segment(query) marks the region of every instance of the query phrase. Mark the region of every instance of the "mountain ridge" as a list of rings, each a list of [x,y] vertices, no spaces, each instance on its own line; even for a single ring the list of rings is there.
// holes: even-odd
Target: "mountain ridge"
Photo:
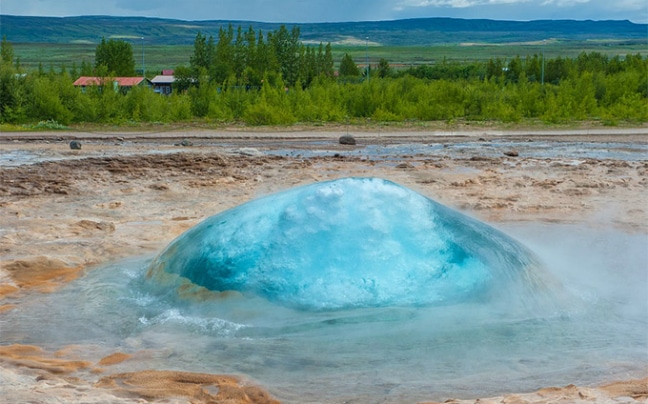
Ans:
[[[78,16],[64,17],[40,17],[0,15],[0,34],[11,42],[32,43],[98,43],[102,37],[127,39],[149,43],[176,45],[181,44],[192,44],[198,32],[216,37],[220,28],[232,24],[236,30],[239,26],[246,31],[251,25],[257,32],[261,30],[265,33],[278,29],[282,25],[299,27],[302,41],[315,42],[337,42],[350,37],[358,41],[387,46],[419,46],[471,42],[498,43],[540,41],[551,38],[562,40],[619,40],[648,41],[648,24],[640,24],[625,20],[541,20],[523,21],[480,19],[466,19],[443,17],[415,18],[394,20],[310,23],[273,23],[239,20],[183,20],[152,17]]]

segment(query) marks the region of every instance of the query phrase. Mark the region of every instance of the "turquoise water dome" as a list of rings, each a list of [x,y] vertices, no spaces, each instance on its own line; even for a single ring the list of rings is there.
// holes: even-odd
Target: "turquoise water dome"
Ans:
[[[534,255],[518,242],[490,226],[442,205],[418,193],[390,181],[376,178],[345,178],[300,187],[250,201],[206,219],[177,238],[152,262],[148,275],[171,288],[186,288],[190,285],[216,292],[234,291],[295,309],[320,311],[372,307],[438,305],[506,298],[510,301],[524,303],[546,287],[542,269]]]

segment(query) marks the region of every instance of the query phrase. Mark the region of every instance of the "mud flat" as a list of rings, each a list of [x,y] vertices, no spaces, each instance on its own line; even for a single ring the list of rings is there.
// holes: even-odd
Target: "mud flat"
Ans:
[[[364,176],[387,178],[489,223],[511,229],[528,224],[576,226],[594,231],[613,230],[648,242],[648,133],[647,129],[553,131],[387,132],[366,131],[351,134],[358,140],[355,146],[342,146],[336,141],[347,129],[336,131],[176,131],[160,133],[89,133],[76,132],[0,133],[0,337],[17,334],[21,325],[15,319],[24,306],[45,294],[55,293],[66,284],[119,259],[155,254],[178,235],[207,217],[251,199],[294,186],[343,177]],[[0,338],[0,402],[157,402],[174,403],[195,402],[275,402],[276,398],[269,389],[244,374],[219,375],[200,372],[174,371],[171,358],[164,368],[129,371],[130,365],[160,353],[143,350],[104,352],[100,348],[57,343],[32,345],[28,332],[18,343]],[[632,372],[612,372],[582,386],[577,379],[528,391],[505,391],[491,398],[482,398],[479,402],[508,403],[591,402],[627,403],[648,401],[647,357],[639,358]],[[473,403],[478,397],[457,392],[439,397],[430,390],[429,399],[461,403]],[[635,282],[648,288],[648,274],[640,274]],[[69,141],[75,139],[83,143],[80,150],[70,150]],[[648,272],[648,256],[638,257]],[[361,396],[344,400],[365,402]],[[64,329],[74,324],[57,324]],[[314,397],[301,401],[318,402]],[[296,397],[283,400],[301,402]]]

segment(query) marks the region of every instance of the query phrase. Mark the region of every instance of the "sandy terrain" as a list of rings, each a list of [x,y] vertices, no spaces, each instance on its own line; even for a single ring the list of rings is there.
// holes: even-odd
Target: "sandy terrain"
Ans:
[[[347,130],[259,132],[229,131],[178,131],[159,133],[91,133],[73,132],[0,134],[0,151],[11,156],[0,169],[0,329],[12,326],[1,321],[3,312],[20,309],[20,301],[35,293],[48,293],[81,275],[86,268],[120,258],[157,252],[178,235],[206,217],[253,198],[301,184],[350,176],[367,176],[387,178],[488,222],[521,222],[586,223],[593,226],[613,226],[627,232],[648,234],[648,161],[601,158],[527,157],[524,149],[538,142],[614,142],[647,144],[648,128],[635,129],[532,132],[477,131],[471,132],[354,132],[358,146],[340,146],[336,140]],[[71,346],[52,353],[35,346],[0,346],[0,402],[79,402],[250,403],[275,402],[261,387],[232,376],[194,373],[151,371],[128,374],[112,372],[110,367],[131,355],[119,352],[97,361],[82,357]],[[601,380],[599,386],[575,387],[567,379],[564,386],[548,387],[539,391],[477,400],[481,403],[627,403],[648,401],[648,378],[641,380]],[[364,152],[366,145],[430,144],[451,145],[461,142],[487,143],[503,139],[514,141],[516,146],[485,154],[474,148],[466,153],[413,155],[403,154],[393,160],[369,159]],[[322,148],[339,154],[311,155],[306,152]],[[82,150],[69,150],[70,139],[81,140]],[[292,153],[271,155],[267,151],[290,148]],[[38,164],[18,165],[26,154]],[[192,145],[179,145],[184,138]]]

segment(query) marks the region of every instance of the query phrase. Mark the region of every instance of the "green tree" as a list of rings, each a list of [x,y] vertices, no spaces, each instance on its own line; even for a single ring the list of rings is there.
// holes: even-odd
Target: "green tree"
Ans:
[[[303,87],[308,87],[312,82],[318,74],[317,67],[318,69],[316,53],[312,47],[308,46],[301,45],[299,53],[299,64],[300,68],[299,79]]]
[[[378,65],[377,71],[378,77],[383,78],[389,77],[391,74],[391,69],[388,62],[385,58],[381,58]]]
[[[316,63],[315,71],[317,76],[320,77],[332,78],[334,75],[334,64],[331,47],[329,43],[325,46],[320,42],[317,52],[315,63]]]
[[[261,45],[260,42],[264,39],[260,34],[257,42],[257,35],[253,28],[250,26],[248,30],[245,34],[245,40],[246,44],[245,53],[245,68],[242,73],[241,82],[247,86],[260,87],[264,69],[259,61],[261,49]]]
[[[198,85],[189,89],[188,93],[191,100],[191,110],[195,117],[205,117],[208,113],[210,108],[210,104],[215,97],[216,91],[215,86],[210,82],[205,69],[201,67],[198,80]]]
[[[525,63],[525,72],[527,77],[529,81],[536,81],[540,82],[542,79],[542,62],[537,54],[532,57],[527,56]]]
[[[92,76],[93,74],[93,70],[92,65],[88,63],[84,60],[82,60],[80,70],[80,76]]]
[[[193,53],[190,57],[190,67],[197,73],[200,67],[208,71],[212,66],[214,54],[214,42],[213,37],[210,36],[209,41],[206,36],[198,32],[194,41],[194,48]]]
[[[1,57],[0,70],[0,122],[16,122],[22,119],[24,116],[21,99],[22,89],[22,84],[16,71],[12,66],[13,60],[13,46],[6,40],[6,36],[3,36],[0,46],[1,46],[0,53]]]
[[[519,55],[514,58],[510,60],[507,67],[505,76],[506,76],[507,81],[517,83],[521,74],[524,70],[523,63]]]
[[[299,53],[300,45],[299,41],[300,31],[299,27],[295,26],[289,32],[285,25],[281,25],[280,29],[273,33],[269,41],[273,50],[280,69],[283,81],[289,86],[293,86],[297,81],[299,77]]]
[[[361,75],[360,71],[358,67],[349,54],[345,53],[340,63],[339,70],[339,77],[356,77]]]
[[[13,64],[14,57],[14,53],[13,46],[7,40],[6,35],[3,35],[2,41],[0,43],[0,55],[2,63],[3,64],[9,65]]]
[[[571,63],[569,60],[558,57],[558,58],[546,60],[545,65],[545,70],[544,79],[545,83],[559,84],[563,80],[568,78],[571,73],[572,68]]]
[[[245,36],[241,26],[239,26],[237,30],[236,38],[234,42],[232,58],[233,70],[236,77],[238,81],[243,77],[243,73],[247,66],[247,62],[246,58],[248,45],[246,39],[247,37]]]
[[[486,78],[499,77],[503,75],[504,69],[504,63],[501,59],[497,58],[498,59],[489,59],[486,65]]]
[[[24,82],[24,78],[17,75],[13,67],[9,64],[2,63],[0,66],[0,122],[5,122],[18,123],[24,120],[26,116],[25,104],[26,98]]]
[[[226,31],[222,26],[219,30],[218,41],[215,47],[214,63],[213,63],[209,72],[211,81],[220,84],[224,83],[234,72],[234,48],[233,44],[234,36],[234,31],[232,26],[230,23]]]
[[[592,73],[601,72],[605,71],[607,67],[608,63],[608,57],[605,55],[598,52],[591,52],[589,53],[583,52],[579,54],[576,60],[576,65],[580,73],[586,72],[587,71]]]
[[[256,33],[251,25],[245,33],[245,41],[246,45],[245,52],[245,61],[246,67],[252,67],[256,61],[257,53],[257,44]]]
[[[75,61],[73,61],[72,66],[69,73],[71,78],[74,80],[78,78],[79,76],[77,67]]]
[[[253,104],[247,107],[242,118],[247,124],[256,125],[283,125],[295,123],[295,117],[291,108],[288,96],[285,90],[285,85],[281,79],[278,79],[275,85],[271,85],[268,80],[265,80],[260,92],[259,99]]]
[[[258,36],[257,45],[257,50],[255,63],[252,67],[257,73],[259,87],[266,78],[267,75],[276,76],[279,70],[278,63],[276,56],[269,42],[272,36],[270,32],[265,39],[262,32],[260,31]]]
[[[184,66],[179,66],[174,69],[174,74],[175,80],[173,86],[174,92],[181,93],[187,91],[191,87],[194,82],[194,75],[191,67]]]
[[[135,75],[135,61],[134,61],[132,45],[126,41],[120,40],[115,40],[111,39],[107,41],[103,37],[101,42],[97,47],[95,53],[95,67],[105,66],[109,75],[120,76],[126,77]]]
[[[30,83],[31,90],[28,102],[28,115],[32,118],[38,120],[53,120],[63,124],[69,123],[73,116],[72,112],[67,108],[63,101],[61,92],[56,77],[48,76],[41,76],[33,79]]]

